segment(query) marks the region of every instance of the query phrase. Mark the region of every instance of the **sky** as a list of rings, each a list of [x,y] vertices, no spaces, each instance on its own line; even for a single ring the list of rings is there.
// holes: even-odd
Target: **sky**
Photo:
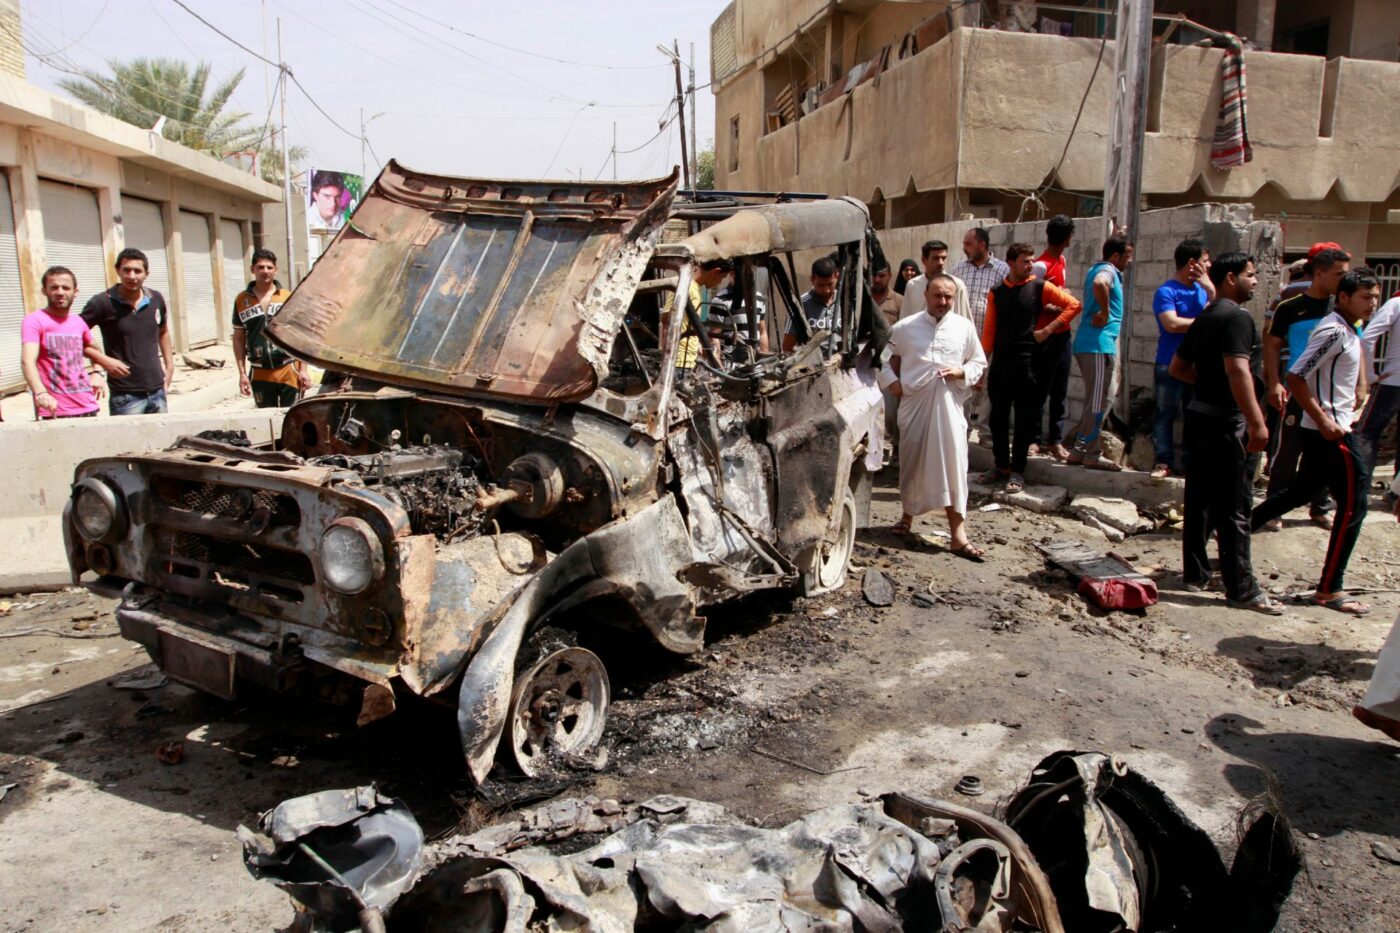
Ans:
[[[480,177],[611,178],[614,124],[620,153],[616,158],[618,178],[662,177],[682,160],[676,124],[659,133],[659,122],[674,116],[675,72],[656,46],[678,40],[686,64],[694,42],[697,87],[709,83],[709,26],[726,5],[725,0],[669,0],[665,3],[612,0],[336,0],[181,0],[184,4],[249,50],[245,51],[207,27],[173,0],[21,0],[29,81],[58,94],[57,81],[82,68],[105,71],[107,60],[158,56],[210,62],[217,78],[247,69],[231,106],[260,126],[279,117],[274,98],[278,70],[249,53],[277,62],[277,27],[281,20],[282,56],[305,92],[290,83],[287,100],[288,139],[309,149],[309,166],[359,173],[361,165],[361,107],[366,123],[368,175],[390,158],[421,171]],[[696,94],[698,145],[708,149],[714,134],[713,97],[707,86]]]

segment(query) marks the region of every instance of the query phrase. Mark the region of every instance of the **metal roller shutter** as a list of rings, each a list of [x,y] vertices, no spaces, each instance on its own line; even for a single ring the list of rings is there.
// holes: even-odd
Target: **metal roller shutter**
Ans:
[[[44,180],[39,183],[44,232],[45,266],[63,266],[73,271],[79,284],[76,306],[79,310],[91,296],[107,288],[107,273],[100,218],[95,192],[90,189]]]
[[[181,210],[179,214],[179,224],[182,242],[182,260],[184,276],[184,294],[182,303],[190,348],[217,341],[219,334],[212,261],[210,256],[211,244],[208,221],[204,215]]]
[[[225,303],[228,307],[227,314],[231,317],[233,300],[237,293],[246,287],[251,278],[250,270],[245,263],[243,238],[241,225],[235,221],[223,219],[220,224],[224,269]]]
[[[126,246],[139,249],[147,255],[149,272],[146,281],[146,286],[160,292],[165,298],[168,306],[173,306],[170,284],[168,257],[166,247],[166,234],[161,206],[155,202],[123,195],[122,202]]]
[[[23,386],[24,382],[20,364],[22,319],[27,314],[20,286],[20,277],[12,202],[7,177],[0,171],[0,390]]]

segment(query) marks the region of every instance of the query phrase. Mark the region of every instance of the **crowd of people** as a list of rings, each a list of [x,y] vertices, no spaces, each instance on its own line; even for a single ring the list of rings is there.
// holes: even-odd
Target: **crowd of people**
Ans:
[[[1330,536],[1311,603],[1352,616],[1364,616],[1371,608],[1345,590],[1344,577],[1364,521],[1380,437],[1400,410],[1400,293],[1381,306],[1380,282],[1336,243],[1316,243],[1269,314],[1262,335],[1246,306],[1255,298],[1259,278],[1254,257],[1238,251],[1212,257],[1201,240],[1188,237],[1175,248],[1176,273],[1156,290],[1152,307],[1160,332],[1155,360],[1154,478],[1185,475],[1182,581],[1187,590],[1223,589],[1228,607],[1278,616],[1284,610],[1256,581],[1251,560],[1251,536],[1303,505]],[[1057,216],[1047,227],[1048,246],[1038,259],[1031,243],[1012,243],[1001,262],[989,256],[987,230],[975,228],[964,239],[965,260],[946,272],[947,244],[933,240],[922,246],[923,275],[912,261],[901,263],[891,304],[880,301],[887,269],[877,270],[875,298],[893,323],[881,384],[896,414],[901,516],[892,533],[908,536],[920,514],[942,509],[949,523],[951,553],[979,562],[986,556],[967,530],[968,432],[979,420],[989,428],[995,466],[979,479],[1015,492],[1023,487],[1027,458],[1034,451],[1093,470],[1122,470],[1103,450],[1102,435],[1116,394],[1124,304],[1123,275],[1133,259],[1133,244],[1123,236],[1109,236],[1083,280],[1082,303],[1065,290],[1064,248],[1073,236],[1073,221]],[[1384,648],[1365,700],[1353,710],[1357,719],[1400,740],[1400,627],[1398,620]],[[1084,380],[1084,399],[1077,423],[1066,439],[1062,422],[1070,352]],[[1267,475],[1267,495],[1256,505],[1255,486]],[[1216,538],[1218,570],[1213,570],[1207,547]],[[1183,457],[1177,458],[1177,419],[1182,421]]]
[[[147,256],[140,249],[128,248],[120,252],[114,265],[120,282],[89,297],[80,313],[73,310],[80,287],[75,272],[64,266],[51,266],[40,279],[47,305],[25,316],[21,326],[21,368],[39,420],[96,417],[105,396],[111,416],[165,413],[168,409],[167,394],[175,371],[167,302],[161,292],[144,284],[150,269]],[[312,384],[305,365],[268,340],[265,328],[291,294],[277,280],[277,257],[271,250],[259,249],[253,253],[250,284],[236,296],[232,311],[233,346],[241,394],[252,397],[258,407],[284,407],[296,401]],[[100,349],[93,335],[94,327],[102,336]]]

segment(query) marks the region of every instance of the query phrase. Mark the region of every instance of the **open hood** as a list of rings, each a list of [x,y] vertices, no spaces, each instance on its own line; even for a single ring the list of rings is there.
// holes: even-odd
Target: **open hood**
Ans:
[[[613,342],[647,264],[676,189],[677,176],[638,182],[497,181],[422,174],[389,162],[342,230],[268,327],[273,339],[294,354],[319,366],[390,383],[548,403],[576,401],[588,396],[604,377]]]

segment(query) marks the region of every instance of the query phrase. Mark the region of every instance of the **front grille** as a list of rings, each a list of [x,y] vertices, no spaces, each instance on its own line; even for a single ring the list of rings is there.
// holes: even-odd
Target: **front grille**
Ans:
[[[157,527],[154,534],[156,553],[159,558],[209,567],[209,579],[216,572],[232,577],[281,582],[296,585],[310,585],[315,583],[314,569],[309,558],[301,553],[245,542],[227,540],[204,534]]]
[[[300,521],[300,509],[294,497],[271,490],[184,479],[168,476],[159,476],[152,481],[151,488],[158,501],[168,508],[199,515],[226,517],[238,520],[248,519],[254,521],[264,529],[280,527],[296,527]]]

